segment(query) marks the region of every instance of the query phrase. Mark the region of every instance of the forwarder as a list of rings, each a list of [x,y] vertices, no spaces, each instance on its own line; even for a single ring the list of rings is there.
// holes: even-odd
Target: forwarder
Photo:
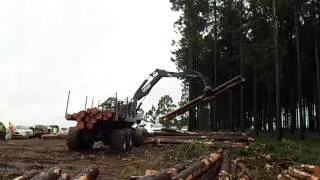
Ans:
[[[145,79],[134,94],[130,100],[122,101],[115,97],[108,98],[106,102],[99,108],[88,109],[72,114],[67,114],[70,92],[69,92],[65,118],[68,120],[72,120],[77,121],[77,126],[73,128],[70,128],[67,138],[67,145],[70,151],[88,150],[92,148],[94,142],[101,141],[105,144],[111,146],[111,148],[120,151],[129,151],[135,146],[139,145],[144,138],[146,132],[138,129],[133,129],[132,126],[135,123],[141,123],[142,117],[138,115],[138,111],[143,102],[137,103],[143,98],[148,95],[152,88],[161,78],[165,77],[188,78],[186,79],[195,78],[201,79],[205,87],[202,96],[210,95],[211,96],[217,92],[221,93],[237,84],[243,83],[243,78],[239,76],[238,77],[226,82],[224,88],[217,91],[216,89],[212,89],[212,84],[209,78],[206,77],[200,73],[195,71],[189,72],[170,72],[163,70],[157,69],[150,74],[151,80]],[[174,116],[170,115],[170,119]]]

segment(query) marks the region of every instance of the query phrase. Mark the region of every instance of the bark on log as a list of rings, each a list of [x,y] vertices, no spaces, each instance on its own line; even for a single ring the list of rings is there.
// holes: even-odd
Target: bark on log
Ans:
[[[229,154],[228,152],[224,152],[223,155],[221,165],[221,167],[218,177],[219,180],[231,180],[231,178],[232,178],[230,173],[231,167],[231,163],[230,159]]]
[[[300,166],[303,170],[309,172],[307,173],[311,173],[311,174],[316,176],[320,178],[320,167],[312,165],[304,164],[300,165]]]
[[[60,139],[62,138],[58,135],[44,134],[46,135],[42,135],[41,138],[44,139]]]
[[[207,158],[200,161],[196,161],[188,166],[187,168],[183,170],[171,179],[189,179],[187,180],[195,179],[201,175],[204,172],[215,164],[217,163],[217,162],[221,157],[221,155],[222,151],[220,150],[217,152],[212,154]]]
[[[96,116],[96,120],[98,121],[103,119],[103,113],[98,113]]]
[[[77,117],[76,120],[78,122],[82,122],[83,120],[83,118]]]
[[[93,116],[89,122],[90,122],[94,124],[97,122],[96,116]]]
[[[139,180],[145,178],[145,176],[131,176],[130,175],[129,180]]]
[[[73,119],[76,119],[77,117],[77,113],[73,113],[72,116]]]
[[[319,177],[316,176],[300,170],[295,168],[289,167],[288,170],[288,174],[291,176],[302,179],[313,180],[319,180]]]
[[[61,174],[61,169],[58,167],[53,167],[51,168],[47,171],[46,172],[42,172],[39,174],[30,179],[31,180],[54,180],[58,179],[58,178]]]
[[[23,173],[24,174],[20,176],[15,178],[14,180],[28,180],[40,173],[40,171],[38,170],[29,170],[31,171],[27,171]]]
[[[220,170],[222,158],[220,158],[212,167],[207,170],[208,171],[204,173],[199,179],[200,180],[211,180],[215,178],[213,177],[217,177],[218,172],[219,174],[219,168]]]
[[[166,180],[170,179],[175,175],[177,174],[177,169],[175,168],[167,168],[169,169],[165,169],[161,170],[157,173],[153,175],[148,176],[148,175],[143,177],[143,178],[140,179],[143,180]]]
[[[73,120],[73,118],[72,114],[67,114],[66,117],[67,120]]]
[[[84,125],[85,126],[83,121],[78,121],[76,127],[79,129],[84,129]]]
[[[156,180],[168,179],[168,177],[170,177],[169,180],[170,179],[175,175],[188,167],[192,162],[188,161],[190,162],[181,163],[176,165],[172,168],[168,168],[160,171],[161,172],[155,172],[157,173],[153,175],[153,173],[151,176],[147,174],[147,172],[146,171],[145,176],[141,176],[140,175],[139,180],[153,180],[158,179]]]
[[[93,165],[90,165],[80,173],[74,178],[72,179],[77,180],[96,180],[99,174],[99,169],[97,165],[91,164]]]
[[[296,180],[298,179],[289,175],[287,170],[284,170],[282,173],[277,176],[277,179],[280,180]]]
[[[169,139],[151,138],[151,139],[149,138],[142,142],[142,144],[152,144],[156,146],[161,146],[164,144],[186,144],[194,142],[193,140],[181,140]],[[207,146],[213,148],[219,147],[222,148],[246,148],[247,146],[247,144],[239,142],[222,141],[216,142],[210,142],[206,141],[208,142],[201,142]]]
[[[95,107],[93,108],[92,109],[91,114],[94,115],[96,115],[99,111],[99,109]]]
[[[87,114],[86,111],[81,111],[78,113],[78,117],[82,119],[86,117]]]
[[[236,132],[209,132],[205,133],[187,132],[155,132],[151,134],[155,136],[229,136],[233,137],[242,136],[248,137],[250,136],[246,133]]]
[[[92,122],[91,121],[87,121],[89,122],[86,122],[86,128],[90,130],[93,129],[94,126]]]
[[[159,136],[159,138],[174,139],[187,139],[191,140],[196,139],[204,139],[215,141],[232,141],[243,142],[247,142],[249,141],[249,137],[237,136],[231,137],[233,136]]]
[[[17,134],[13,134],[12,137],[12,139],[17,140],[24,140],[28,138],[28,137]]]

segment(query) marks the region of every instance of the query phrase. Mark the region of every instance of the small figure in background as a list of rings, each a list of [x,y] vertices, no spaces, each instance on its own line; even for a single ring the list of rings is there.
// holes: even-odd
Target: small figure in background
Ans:
[[[1,122],[0,123],[0,139],[2,140],[6,140],[6,129],[5,125]]]
[[[11,140],[15,130],[15,127],[13,126],[11,122],[9,122],[8,131],[7,129],[8,132],[7,133],[6,140]]]

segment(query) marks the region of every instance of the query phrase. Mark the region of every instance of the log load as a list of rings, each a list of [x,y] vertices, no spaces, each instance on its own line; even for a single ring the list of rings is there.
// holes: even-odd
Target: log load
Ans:
[[[77,123],[76,127],[79,129],[92,129],[94,128],[96,123],[100,121],[111,120],[113,119],[113,115],[112,112],[102,110],[96,107],[92,108],[90,108],[86,110],[82,110],[77,113],[69,114],[68,114],[64,117],[68,120],[73,120],[77,121]]]

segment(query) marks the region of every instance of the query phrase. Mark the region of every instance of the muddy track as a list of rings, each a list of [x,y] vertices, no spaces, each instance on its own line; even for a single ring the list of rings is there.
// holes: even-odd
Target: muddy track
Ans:
[[[63,139],[56,140],[30,139],[26,140],[14,140],[7,142],[0,141],[0,179],[11,179],[16,176],[21,175],[24,171],[33,169],[42,170],[54,166],[58,166],[62,168],[64,172],[74,175],[78,173],[80,169],[90,164],[95,163],[100,166],[100,174],[102,179],[121,179],[120,175],[121,169],[135,162],[126,161],[126,159],[134,158],[138,160],[140,155],[142,160],[145,151],[152,151],[151,148],[142,147],[136,148],[132,151],[128,153],[119,153],[111,151],[108,147],[104,146],[89,152],[69,152]]]

